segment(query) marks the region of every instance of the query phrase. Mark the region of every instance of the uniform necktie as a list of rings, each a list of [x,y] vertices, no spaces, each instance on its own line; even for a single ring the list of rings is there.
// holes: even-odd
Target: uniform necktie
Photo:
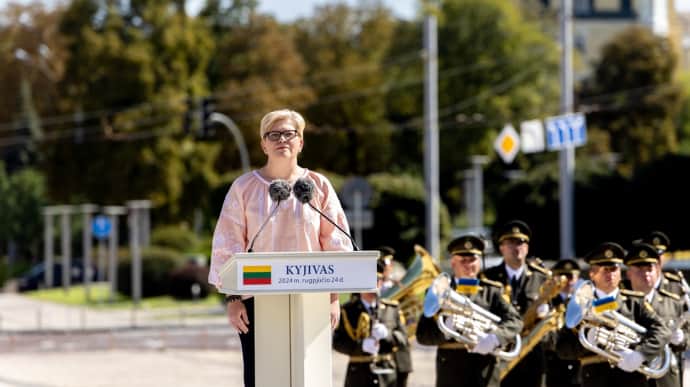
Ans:
[[[517,297],[518,291],[520,284],[519,277],[516,275],[512,277],[511,282],[511,299],[515,302]]]

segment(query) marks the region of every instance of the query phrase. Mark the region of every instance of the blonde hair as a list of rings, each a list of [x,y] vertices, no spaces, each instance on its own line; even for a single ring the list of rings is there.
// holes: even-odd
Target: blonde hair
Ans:
[[[306,125],[304,118],[300,114],[295,111],[287,109],[282,109],[267,113],[261,120],[260,125],[260,137],[263,138],[266,132],[268,132],[275,123],[286,120],[291,121],[294,125],[300,136],[302,136]]]

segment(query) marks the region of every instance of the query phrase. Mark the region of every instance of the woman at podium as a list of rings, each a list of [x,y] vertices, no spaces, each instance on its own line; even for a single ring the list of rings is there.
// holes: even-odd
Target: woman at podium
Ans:
[[[267,113],[260,122],[261,149],[267,157],[264,167],[243,174],[234,181],[226,195],[213,237],[209,283],[221,288],[219,270],[235,253],[251,251],[270,252],[301,251],[351,251],[353,247],[349,238],[309,206],[304,204],[306,194],[309,202],[345,230],[349,229],[343,209],[331,184],[325,176],[298,165],[298,156],[304,146],[305,120],[298,112],[284,109]],[[242,346],[245,387],[255,387],[254,340],[254,299],[250,296],[226,296],[228,317],[231,325],[238,331]],[[337,294],[331,294],[331,327],[336,328],[340,315],[340,309]],[[300,199],[289,193],[296,181],[308,182],[307,193],[302,190]]]

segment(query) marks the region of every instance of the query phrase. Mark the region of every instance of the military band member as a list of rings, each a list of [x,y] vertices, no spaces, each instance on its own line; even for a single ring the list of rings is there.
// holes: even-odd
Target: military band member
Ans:
[[[578,360],[569,359],[562,359],[555,350],[548,350],[545,352],[546,358],[546,387],[580,387],[580,382],[579,378],[580,364]],[[564,311],[576,284],[580,281],[580,275],[581,269],[579,263],[573,259],[560,259],[551,269],[554,275],[559,276],[565,276],[567,281],[559,294],[553,299],[551,304],[553,308],[558,309],[562,308]]]
[[[396,364],[394,354],[401,350],[407,350],[408,342],[406,330],[402,323],[398,302],[378,298],[376,293],[361,293],[343,305],[340,322],[333,335],[333,347],[336,351],[350,356],[345,377],[345,387],[396,387]],[[381,286],[383,277],[384,265],[380,260],[377,264],[377,272],[378,276],[377,287]]]
[[[497,281],[505,286],[505,296],[522,316],[539,296],[540,289],[546,278],[546,270],[536,265],[527,263],[531,231],[527,224],[518,220],[508,222],[499,229],[497,240],[503,260],[501,264],[485,270],[482,276],[490,280]],[[501,387],[541,387],[543,382],[545,367],[544,349],[541,344],[537,344],[508,374],[501,383]],[[548,312],[548,305],[539,305],[539,314],[544,317]]]
[[[642,326],[647,330],[640,343],[630,348],[622,356],[616,367],[612,367],[606,359],[584,348],[578,341],[576,329],[562,328],[558,342],[557,349],[562,356],[573,356],[579,358],[581,363],[581,379],[583,387],[618,386],[640,387],[649,385],[646,376],[636,371],[645,360],[650,361],[661,354],[670,337],[670,331],[655,312],[650,304],[646,302],[642,293],[618,288],[621,281],[621,266],[626,251],[616,243],[607,242],[588,253],[585,259],[590,266],[589,276],[595,287],[594,296],[598,311],[613,310]]]
[[[468,235],[454,239],[448,246],[452,276],[451,286],[479,306],[500,317],[501,321],[496,331],[487,335],[472,348],[445,336],[438,326],[438,314],[432,317],[421,316],[416,333],[417,341],[421,344],[438,346],[436,360],[436,387],[455,387],[464,386],[479,387],[490,386],[495,387],[499,386],[499,371],[497,367],[497,358],[490,353],[500,347],[505,349],[508,343],[513,341],[522,328],[522,323],[516,310],[502,296],[503,290],[501,284],[487,279],[477,279],[485,246],[484,242],[476,236]],[[447,318],[444,323],[452,329],[453,325],[452,318]]]
[[[406,387],[409,374],[412,370],[411,346],[407,346],[398,347],[398,349],[394,354],[394,358],[396,365],[396,387]],[[393,263],[395,252],[393,248],[386,246],[382,246],[378,249],[382,255],[379,259],[379,264],[383,266],[382,279],[382,285],[380,291],[383,292],[387,289],[391,288],[397,284],[393,277]],[[405,324],[404,317],[401,317],[403,326]]]
[[[628,267],[627,274],[632,290],[643,293],[646,301],[650,304],[672,332],[670,340],[671,349],[675,352],[674,357],[671,362],[671,367],[665,376],[655,381],[657,386],[670,387],[681,387],[681,379],[678,355],[685,351],[688,345],[688,327],[683,318],[684,306],[679,296],[667,290],[660,287],[662,279],[658,249],[651,245],[644,243],[633,244],[626,257],[625,263]]]

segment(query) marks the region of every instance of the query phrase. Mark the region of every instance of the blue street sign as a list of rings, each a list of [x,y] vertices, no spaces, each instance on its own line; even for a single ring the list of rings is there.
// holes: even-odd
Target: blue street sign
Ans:
[[[546,143],[548,151],[564,149],[567,146],[577,147],[585,144],[587,139],[586,132],[586,122],[584,114],[580,113],[575,113],[558,116],[550,117],[545,120],[546,132]]]
[[[92,232],[95,237],[101,239],[107,238],[110,234],[112,228],[112,224],[109,218],[102,215],[100,215],[93,218],[92,223]]]

